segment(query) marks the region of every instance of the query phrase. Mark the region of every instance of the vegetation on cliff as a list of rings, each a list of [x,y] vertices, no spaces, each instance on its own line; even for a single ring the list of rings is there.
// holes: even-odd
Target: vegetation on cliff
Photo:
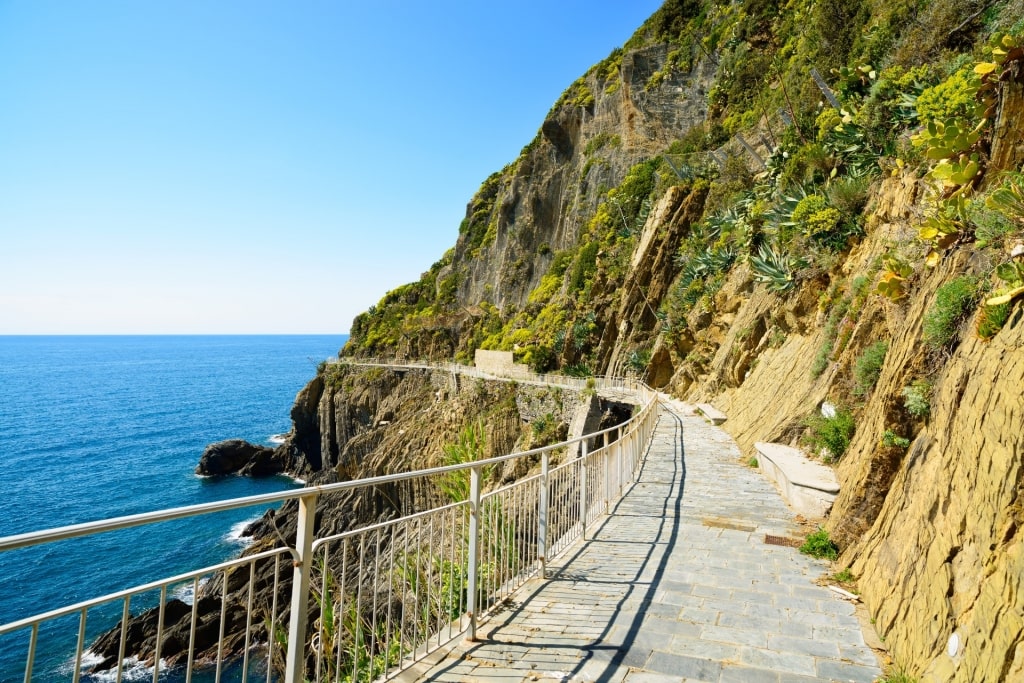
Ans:
[[[486,180],[471,201],[455,246],[416,283],[397,289],[356,320],[344,354],[469,359],[477,348],[506,349],[537,370],[582,374],[635,372],[680,397],[713,400],[731,416],[727,426],[744,448],[763,438],[800,442],[836,462],[843,489],[826,527],[847,565],[856,561],[864,596],[902,667],[943,680],[1001,680],[1022,672],[1019,569],[1024,481],[1020,408],[1008,395],[1020,369],[1024,242],[1024,4],[1019,0],[745,0],[733,3],[669,0],[626,43],[568,87],[517,160]],[[971,633],[963,660],[943,659],[944,638],[954,629]],[[970,494],[948,480],[975,482],[985,512],[967,508]],[[980,575],[992,577],[1002,599],[977,586]],[[825,401],[838,408],[831,418],[819,414]],[[888,581],[909,587],[892,599]],[[965,390],[985,404],[966,403]],[[999,634],[983,630],[998,621]]]

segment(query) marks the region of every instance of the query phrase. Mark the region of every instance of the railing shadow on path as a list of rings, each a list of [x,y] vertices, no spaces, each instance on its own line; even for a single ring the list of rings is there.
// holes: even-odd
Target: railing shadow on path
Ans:
[[[432,680],[450,675],[463,659],[472,659],[475,653],[495,644],[512,645],[517,642],[510,638],[497,639],[504,629],[527,616],[527,608],[533,600],[539,599],[548,587],[561,581],[628,586],[616,603],[601,631],[593,640],[593,644],[581,646],[544,640],[543,636],[529,639],[529,647],[533,649],[582,651],[583,655],[571,671],[563,672],[563,680],[575,680],[587,668],[586,680],[595,683],[607,683],[622,666],[641,665],[643,662],[630,662],[625,660],[640,636],[647,609],[654,601],[679,538],[681,512],[686,480],[686,467],[682,419],[670,410],[662,410],[660,420],[671,420],[673,429],[670,444],[659,444],[658,431],[647,446],[634,482],[598,525],[589,539],[584,541],[552,571],[548,579],[519,600],[517,605],[492,616],[486,630],[492,637],[480,637],[475,643],[464,645],[461,658],[450,658],[432,670],[430,676],[419,680]],[[669,484],[660,502],[660,518],[656,535],[650,541],[609,539],[609,523],[615,519],[635,515],[626,508],[631,496],[643,495],[637,489],[645,484]],[[605,544],[625,544],[649,545],[648,549],[630,577],[618,582],[571,572],[572,564]],[[663,476],[664,472],[652,472],[651,450],[657,446],[671,449],[671,481],[649,480],[651,476]],[[617,626],[623,626],[618,617],[628,618],[621,642],[610,642],[611,631]],[[649,582],[642,579],[653,563],[657,563]],[[640,604],[630,617],[626,605],[632,602]],[[499,614],[505,617],[498,622]]]

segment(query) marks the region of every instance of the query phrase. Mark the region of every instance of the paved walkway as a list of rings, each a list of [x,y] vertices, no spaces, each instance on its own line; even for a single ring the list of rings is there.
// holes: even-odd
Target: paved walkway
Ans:
[[[446,657],[439,653],[400,676],[398,680],[467,681],[597,681],[639,683],[686,681],[795,683],[820,680],[870,682],[880,674],[875,655],[866,645],[852,605],[813,581],[827,572],[827,564],[803,556],[794,548],[764,544],[765,534],[786,536],[798,533],[792,514],[761,474],[738,463],[739,450],[725,432],[690,414],[681,403],[671,401],[661,420],[639,480],[607,518],[590,530],[591,538],[549,564],[550,579],[527,583],[510,606],[481,625],[481,643],[460,644]]]

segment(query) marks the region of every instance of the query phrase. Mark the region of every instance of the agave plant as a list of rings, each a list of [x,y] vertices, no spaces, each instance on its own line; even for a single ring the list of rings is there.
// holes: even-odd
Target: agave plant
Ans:
[[[735,261],[737,254],[730,246],[716,248],[710,248],[699,254],[685,259],[680,277],[681,287],[686,288],[695,281],[727,271]]]
[[[916,80],[909,87],[909,91],[900,93],[898,101],[892,111],[892,115],[893,123],[899,126],[904,126],[912,124],[918,121],[917,100],[922,91],[927,87],[927,84]]]
[[[728,226],[740,218],[734,207],[730,208],[722,212],[708,217],[702,222],[700,235],[710,242],[717,241],[723,232],[728,230]]]
[[[565,329],[562,328],[555,331],[553,339],[553,348],[557,353],[561,353],[563,350],[567,334]]]
[[[767,288],[771,291],[780,293],[792,289],[795,284],[794,270],[804,265],[800,260],[785,256],[767,244],[762,244],[756,255],[751,254],[749,260],[755,279],[766,284]]]
[[[721,248],[710,250],[700,256],[708,265],[708,269],[717,273],[727,271],[735,261],[737,254],[732,248],[726,246]]]
[[[792,219],[793,212],[802,200],[808,196],[807,190],[801,185],[795,185],[780,193],[777,200],[774,204],[765,214],[766,222],[775,226],[778,231],[796,227],[796,223]]]

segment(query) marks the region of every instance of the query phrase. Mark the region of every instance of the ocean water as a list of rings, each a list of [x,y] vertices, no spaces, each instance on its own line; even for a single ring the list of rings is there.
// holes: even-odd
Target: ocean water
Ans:
[[[297,392],[314,374],[317,363],[337,353],[347,337],[337,336],[122,336],[0,337],[0,440],[5,481],[0,499],[0,537],[105,518],[288,489],[298,485],[285,477],[203,479],[193,470],[205,445],[232,437],[272,446],[272,436],[290,430],[289,412]],[[204,516],[0,553],[0,624],[224,560],[244,547],[238,535],[245,523],[263,514],[265,506]],[[33,681],[70,681],[77,620],[65,621],[40,630]],[[28,638],[27,633],[0,636],[0,682],[22,681]],[[89,612],[89,637],[116,624],[120,609]]]

